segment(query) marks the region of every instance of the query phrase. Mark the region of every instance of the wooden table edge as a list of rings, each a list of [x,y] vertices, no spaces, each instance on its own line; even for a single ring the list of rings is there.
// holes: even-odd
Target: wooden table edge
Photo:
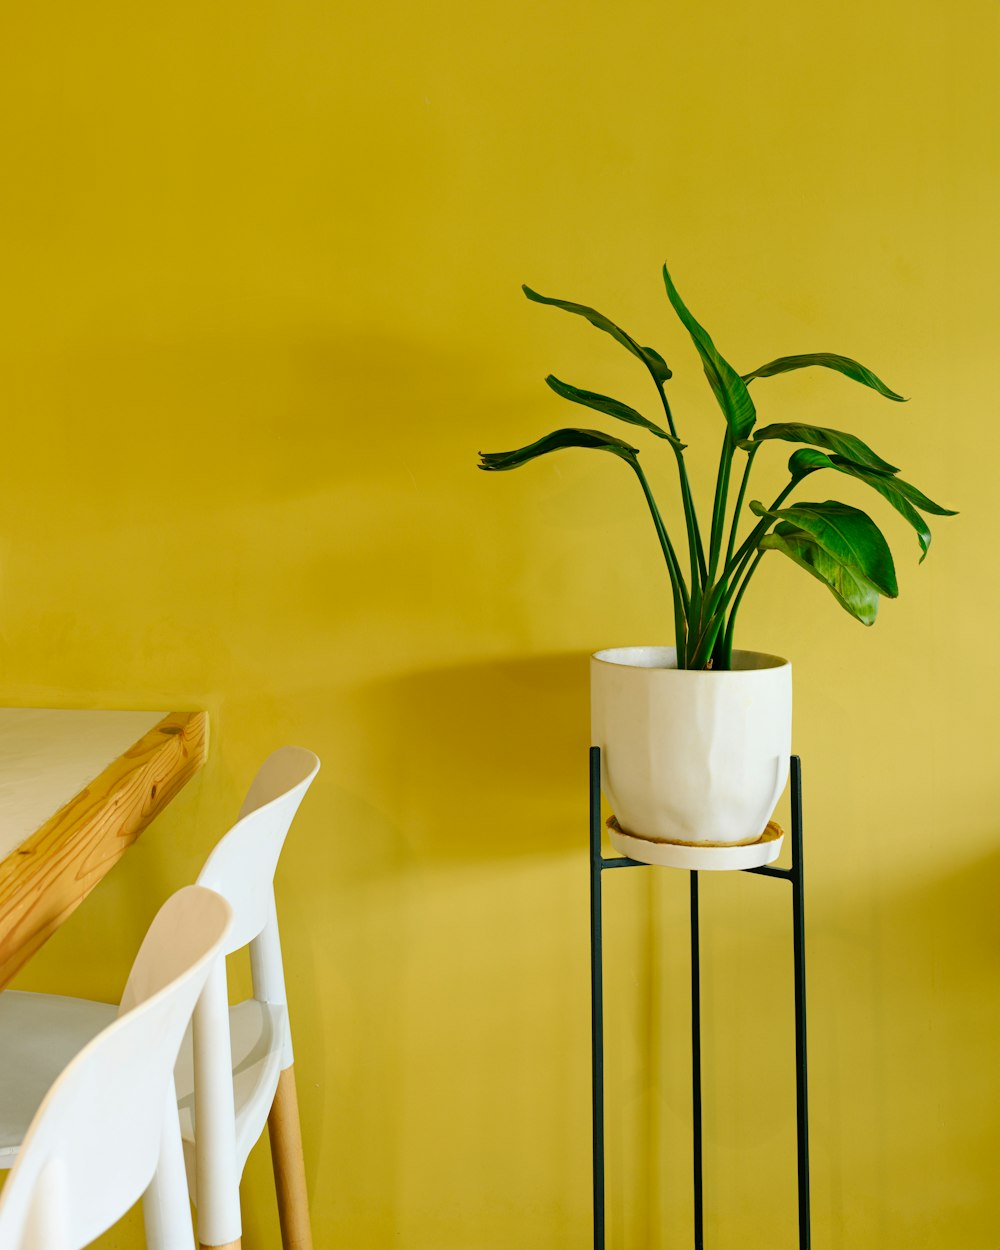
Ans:
[[[169,713],[24,842],[0,864],[0,989],[78,906],[206,760],[208,747],[208,715],[205,711]]]

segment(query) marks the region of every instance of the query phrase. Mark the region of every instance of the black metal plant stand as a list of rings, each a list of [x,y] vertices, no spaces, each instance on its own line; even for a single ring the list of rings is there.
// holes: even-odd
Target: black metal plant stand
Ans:
[[[651,866],[625,856],[604,858],[601,845],[600,748],[590,748],[590,839],[593,1125],[594,1250],[605,1250],[603,978],[602,943],[602,873],[607,869]],[[792,887],[797,1128],[799,1250],[810,1250],[810,1231],[804,930],[803,903],[801,762],[798,756],[791,756],[791,869],[763,866],[741,871],[789,881]],[[703,1250],[703,1206],[699,920],[698,871],[690,871],[690,897],[692,1038],[692,1129],[695,1250]]]

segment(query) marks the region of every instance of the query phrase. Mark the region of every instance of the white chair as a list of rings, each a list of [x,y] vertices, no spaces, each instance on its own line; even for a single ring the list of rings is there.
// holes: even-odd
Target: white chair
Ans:
[[[198,877],[198,883],[218,891],[233,907],[234,923],[226,948],[228,954],[249,946],[254,997],[230,1008],[224,962],[210,976],[193,1018],[193,1046],[183,1046],[177,1068],[177,1089],[190,1188],[198,1209],[199,1244],[203,1247],[239,1248],[241,1233],[239,1183],[249,1152],[268,1124],[283,1250],[311,1250],[312,1245],[287,1002],[273,883],[274,873],[291,822],[321,763],[306,749],[285,746],[267,758],[251,784],[235,826],[218,842]]]
[[[49,1089],[27,1131],[13,1169],[0,1196],[0,1245],[5,1250],[81,1250],[114,1224],[143,1194],[148,1239],[171,1250],[191,1250],[193,1235],[184,1173],[173,1077],[177,1054],[198,998],[214,966],[219,966],[233,912],[214,891],[192,885],[171,896],[154,919],[132,968],[118,1017],[79,1052]]]
[[[285,746],[267,758],[251,784],[235,826],[214,847],[197,881],[223,896],[232,907],[235,919],[224,949],[228,955],[249,945],[254,997],[229,1009],[225,961],[217,962],[194,1013],[192,1034],[182,1045],[175,1074],[190,1196],[197,1206],[200,1247],[237,1250],[241,1239],[239,1183],[250,1150],[268,1124],[284,1250],[311,1250],[312,1245],[285,986],[273,886],[274,872],[291,822],[320,765],[317,756],[305,749]],[[0,1168],[12,1166],[29,1120],[57,1071],[108,1021],[115,1008],[86,1000],[8,991],[0,995]]]

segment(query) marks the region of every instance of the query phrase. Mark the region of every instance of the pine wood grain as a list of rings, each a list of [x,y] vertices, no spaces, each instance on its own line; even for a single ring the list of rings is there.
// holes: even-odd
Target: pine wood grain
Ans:
[[[204,763],[208,744],[208,718],[205,712],[170,713],[0,863],[0,989],[78,906],[158,814]]]
[[[281,1072],[268,1123],[283,1250],[312,1250],[313,1246],[294,1068],[290,1066]]]

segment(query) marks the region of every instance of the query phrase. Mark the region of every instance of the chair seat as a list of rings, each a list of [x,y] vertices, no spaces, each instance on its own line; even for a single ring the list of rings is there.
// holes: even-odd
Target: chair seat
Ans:
[[[117,1016],[118,1006],[90,1000],[17,991],[0,992],[0,1052],[4,1060],[0,1068],[0,1170],[12,1168],[27,1129],[48,1089],[73,1057]],[[264,1129],[280,1076],[283,1031],[286,1026],[286,1007],[249,999],[229,1009],[234,1075],[237,1151],[241,1172],[252,1147]],[[175,1076],[190,1191],[195,1198],[194,1135],[194,1084],[190,1027],[179,1054]]]
[[[230,1008],[230,1028],[234,1075],[234,1092],[237,1158],[241,1174],[251,1149],[262,1133],[271,1108],[281,1071],[282,1043],[288,1012],[284,1005],[264,1003],[250,999]],[[190,1028],[181,1047],[175,1074],[181,1128],[191,1197],[197,1203],[194,1145],[195,1134],[193,1057]]]
[[[116,1005],[69,997],[5,990],[0,995],[0,1089],[0,1169],[9,1169],[13,1166],[25,1134],[46,1093],[69,1062],[89,1041],[115,1020],[118,1010]]]

